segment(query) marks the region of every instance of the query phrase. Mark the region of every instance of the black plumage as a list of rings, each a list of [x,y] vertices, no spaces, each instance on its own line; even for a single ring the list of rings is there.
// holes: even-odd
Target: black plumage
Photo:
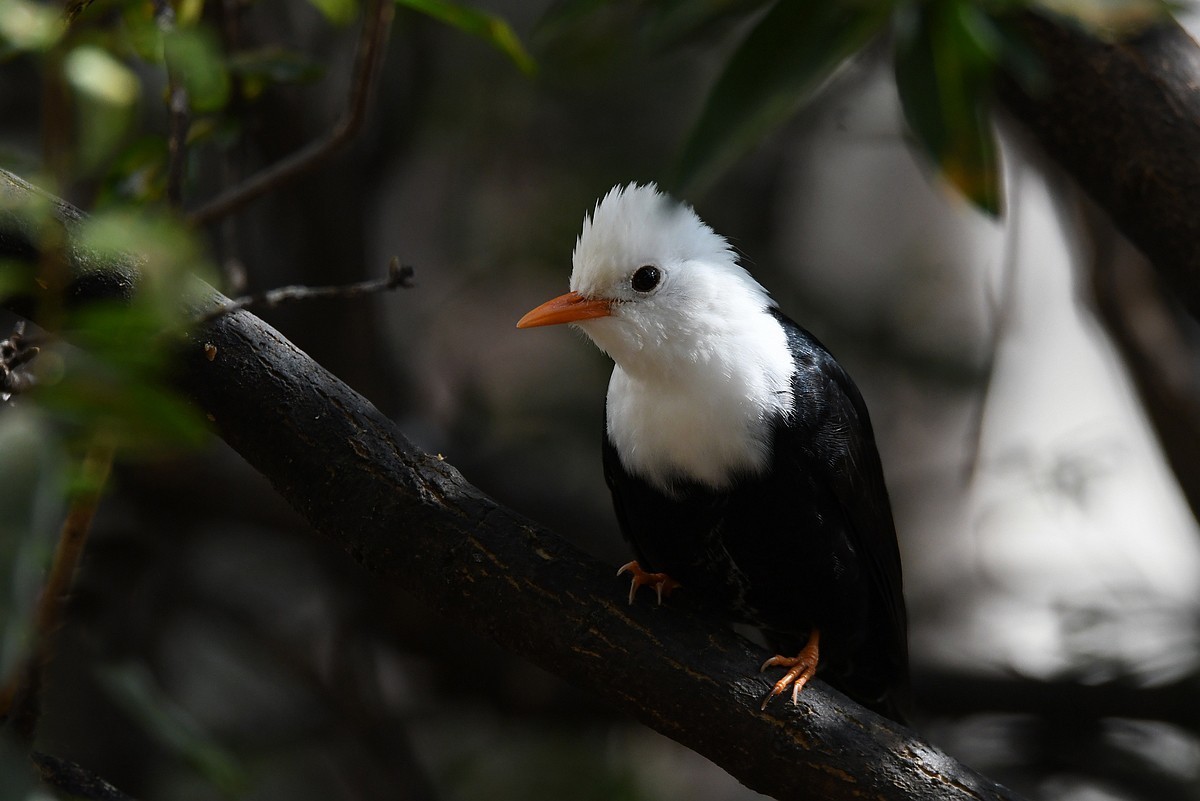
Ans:
[[[784,329],[796,369],[792,377],[793,407],[788,415],[776,415],[771,428],[771,461],[761,474],[736,477],[727,489],[715,490],[680,475],[673,483],[674,497],[626,471],[609,436],[604,436],[604,470],[622,532],[634,548],[641,569],[668,573],[700,604],[762,629],[770,645],[781,654],[797,654],[814,628],[821,632],[818,676],[863,705],[896,720],[903,720],[908,684],[907,630],[899,554],[889,499],[867,409],[852,379],[817,339],[777,310],[768,310]]]

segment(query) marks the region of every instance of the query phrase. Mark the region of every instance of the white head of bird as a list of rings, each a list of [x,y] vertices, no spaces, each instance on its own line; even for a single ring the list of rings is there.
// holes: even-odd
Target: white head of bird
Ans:
[[[566,323],[575,324],[616,362],[608,391],[607,432],[626,470],[670,494],[681,480],[721,490],[741,475],[762,473],[770,461],[770,432],[776,420],[791,413],[793,398],[791,378],[796,369],[783,328],[770,311],[775,305],[766,290],[741,266],[728,242],[703,222],[689,206],[679,204],[653,185],[614,186],[597,204],[576,242],[569,292],[532,310],[517,323],[520,328]]]

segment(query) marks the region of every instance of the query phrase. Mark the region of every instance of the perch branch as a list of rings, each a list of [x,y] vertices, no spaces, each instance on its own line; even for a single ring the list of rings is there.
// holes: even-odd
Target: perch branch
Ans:
[[[1194,212],[1200,205],[1200,175],[1195,158],[1200,149],[1200,49],[1181,25],[1167,18],[1126,41],[1111,42],[1095,37],[1080,27],[1029,10],[1019,15],[1022,43],[1031,48],[1047,79],[1029,90],[1014,78],[1001,83],[999,96],[1046,150],[1110,216],[1114,224],[1151,259],[1158,273],[1192,315],[1200,319],[1200,218]]]
[[[1011,792],[957,762],[911,732],[860,707],[818,681],[808,686],[798,702],[758,709],[770,683],[755,670],[768,654],[717,622],[671,605],[627,604],[609,565],[598,563],[561,538],[482,494],[445,460],[415,448],[386,416],[255,316],[239,311],[222,315],[191,333],[177,362],[179,384],[211,418],[221,436],[261,473],[315,528],[345,549],[365,570],[404,589],[445,620],[483,636],[594,693],[671,738],[708,757],[751,788],[781,799],[841,799],[991,801],[1016,798]],[[88,296],[126,297],[131,289],[132,258],[128,263],[82,264]],[[21,243],[21,219],[11,220],[16,232],[4,231],[5,216],[0,213],[0,257],[36,251],[34,243]],[[7,174],[0,188],[6,194],[34,191],[27,184]],[[78,211],[58,206],[69,228]],[[205,309],[227,302],[212,290]]]

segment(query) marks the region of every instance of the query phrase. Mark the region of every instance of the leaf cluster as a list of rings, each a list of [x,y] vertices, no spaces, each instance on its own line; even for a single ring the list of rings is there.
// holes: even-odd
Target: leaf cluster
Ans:
[[[182,343],[211,294],[201,281],[215,282],[216,272],[200,239],[179,214],[180,194],[171,195],[172,175],[187,187],[210,157],[241,139],[256,104],[276,87],[321,79],[324,65],[284,42],[244,45],[222,14],[251,12],[269,3],[219,4],[193,0],[157,4],[138,0],[75,0],[66,10],[32,0],[0,0],[0,66],[19,60],[33,66],[46,87],[41,113],[44,136],[38,183],[93,194],[93,214],[72,226],[69,242],[63,234],[60,204],[0,171],[0,238],[24,255],[0,262],[0,305],[34,306],[36,356],[21,364],[23,391],[0,396],[0,595],[0,723],[11,713],[25,673],[51,634],[39,622],[44,578],[58,559],[55,548],[75,500],[100,494],[95,474],[84,469],[85,455],[99,449],[122,460],[155,458],[205,442],[209,424],[172,386]],[[135,666],[106,673],[102,684],[156,740],[229,795],[245,790],[241,768],[167,701]],[[443,0],[385,0],[489,42],[527,73],[535,66],[510,26],[494,15]],[[111,301],[70,302],[77,276],[67,263],[129,267]],[[329,27],[346,26],[363,15],[359,0],[310,0],[310,6]],[[0,774],[24,760],[0,758]]]
[[[104,476],[87,467],[87,452],[116,450],[126,459],[157,458],[177,449],[196,446],[205,440],[208,428],[201,414],[171,386],[171,368],[190,318],[188,288],[197,285],[193,277],[211,272],[192,234],[166,215],[105,210],[79,224],[78,237],[64,243],[53,206],[43,197],[0,193],[3,236],[25,236],[32,258],[0,262],[0,301],[40,298],[32,317],[45,325],[25,335],[38,341],[37,355],[19,367],[31,376],[24,389],[0,401],[0,600],[0,696],[6,704],[16,697],[27,662],[43,650],[48,632],[40,627],[44,578],[55,556],[64,519],[77,499],[95,498],[103,488]],[[96,265],[128,260],[130,251],[137,252],[136,273],[127,278],[139,288],[127,297],[86,304],[59,303],[60,294],[37,291],[45,287],[72,287],[66,264],[71,258]]]
[[[172,89],[181,89],[188,120],[185,143],[192,149],[203,146],[227,147],[238,139],[248,110],[273,87],[317,81],[325,74],[324,64],[286,43],[242,45],[220,29],[221,17],[201,0],[166,5],[137,0],[100,0],[75,4],[65,15],[53,6],[30,0],[0,0],[0,61],[22,58],[36,59],[57,101],[45,109],[46,127],[74,132],[61,152],[52,155],[62,175],[102,182],[98,203],[157,203],[166,200],[170,152],[167,127],[159,110]],[[393,0],[397,4],[490,42],[526,72],[533,72],[535,64],[507,23],[494,15],[444,0]],[[345,26],[360,17],[360,0],[310,0],[310,4],[330,26]],[[197,155],[189,155],[194,170]]]
[[[1000,215],[1003,207],[1000,166],[991,116],[993,85],[1002,70],[1035,91],[1041,77],[1039,66],[1010,20],[1018,11],[1029,10],[1065,17],[1099,35],[1118,38],[1138,32],[1169,14],[1169,7],[1158,0],[1114,0],[1102,3],[1086,0],[830,0],[826,2],[793,2],[789,0],[558,0],[542,20],[541,31],[548,38],[572,36],[619,7],[637,30],[634,38],[652,50],[682,46],[720,36],[740,36],[679,153],[673,184],[679,193],[694,196],[704,191],[740,158],[805,107],[842,68],[875,40],[891,43],[896,83],[905,119],[917,145],[944,180],[985,214]]]

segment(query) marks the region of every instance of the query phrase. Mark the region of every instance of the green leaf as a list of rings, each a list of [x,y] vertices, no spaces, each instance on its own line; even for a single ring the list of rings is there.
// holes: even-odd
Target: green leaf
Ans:
[[[229,98],[230,82],[218,38],[208,29],[201,27],[175,29],[164,37],[164,53],[168,68],[173,78],[181,82],[188,94],[188,100],[192,109],[199,112],[215,111],[224,107]]]
[[[308,0],[330,23],[337,25],[346,25],[354,19],[358,12],[358,0]]]
[[[897,19],[895,73],[905,118],[919,143],[933,161],[942,177],[985,213],[994,216],[1000,215],[1003,203],[997,148],[989,114],[993,73],[1005,43],[988,18],[969,0],[936,0],[906,9]]]
[[[27,656],[32,645],[34,613],[47,567],[52,556],[65,506],[67,459],[65,451],[45,417],[28,405],[5,408],[0,416],[0,479],[0,684],[4,683]]]
[[[661,0],[653,5],[645,36],[647,42],[651,48],[658,49],[668,48],[701,37],[715,29],[727,27],[732,20],[745,16],[768,5],[770,0]],[[826,2],[839,2],[842,0],[826,0]]]
[[[534,74],[537,66],[509,24],[499,17],[473,8],[441,0],[396,0],[396,4],[417,11],[458,29],[462,32],[482,38],[504,53],[527,75]]]
[[[73,92],[77,110],[79,135],[77,139],[80,161],[85,169],[95,168],[114,154],[131,128],[142,87],[135,73],[105,50],[95,45],[83,45],[68,51],[63,63],[64,75]]]
[[[28,397],[82,439],[89,439],[96,431],[125,451],[141,455],[154,455],[179,446],[194,447],[206,441],[207,428],[198,411],[179,397],[167,381],[168,357],[175,339],[164,336],[161,319],[147,304],[99,304],[73,312],[67,322],[69,338],[80,347],[47,346],[36,360],[40,382]]]
[[[639,42],[638,31],[644,27],[646,15],[637,0],[560,0],[551,5],[535,24],[531,37],[542,61],[551,65],[556,76],[578,71],[581,79],[594,81],[598,72],[621,62]]]
[[[0,0],[0,56],[13,52],[48,50],[66,31],[65,19],[61,11],[52,5],[22,0]]]
[[[873,0],[823,0],[819,2],[780,1],[760,21],[736,50],[709,96],[705,106],[684,147],[677,170],[676,190],[694,197],[768,133],[779,126],[815,95],[838,68],[877,34],[889,17],[890,3]]]
[[[34,285],[31,266],[27,262],[11,259],[0,259],[0,300],[19,294],[30,291]],[[6,338],[6,334],[0,331],[0,338]]]
[[[561,25],[573,25],[605,8],[609,8],[617,4],[612,0],[554,0],[538,20],[538,28],[545,25],[552,29],[556,29]]]
[[[310,82],[320,78],[325,71],[323,65],[302,53],[277,46],[270,46],[253,50],[241,51],[231,56],[228,61],[229,70],[245,78],[256,79],[276,84]]]
[[[206,426],[200,414],[172,390],[167,376],[181,331],[189,324],[187,293],[200,290],[194,277],[211,271],[194,234],[174,220],[142,210],[100,211],[80,224],[75,244],[82,251],[101,261],[106,258],[130,260],[129,253],[137,253],[138,288],[128,303],[100,303],[69,309],[62,326],[69,342],[78,347],[48,346],[35,361],[40,380],[30,398],[84,439],[100,432],[120,448],[153,454],[172,447],[197,445],[206,438]]]
[[[1120,41],[1140,33],[1150,26],[1168,19],[1172,14],[1171,4],[1157,0],[1031,0],[1031,5],[1065,18],[1073,20],[1097,37],[1111,41]]]
[[[105,50],[95,45],[82,45],[71,50],[65,58],[64,69],[68,82],[78,91],[105,105],[127,108],[135,104],[140,94],[140,85],[136,76],[131,70]]]
[[[165,329],[184,321],[185,294],[196,287],[186,280],[196,275],[205,280],[215,280],[216,272],[207,258],[195,232],[165,213],[153,213],[133,206],[96,213],[82,222],[76,234],[76,241],[80,248],[101,258],[130,262],[134,260],[130,254],[137,254],[136,262],[140,270],[138,291],[133,302],[149,304]]]
[[[709,34],[725,32],[733,21],[771,4],[772,0],[658,0],[652,3],[642,3],[637,0],[556,0],[544,13],[535,27],[535,40],[549,42],[560,37],[580,39],[585,33],[596,36],[613,35],[629,38],[637,37],[641,45],[654,52],[673,47],[701,38]]]
[[[250,774],[235,754],[206,732],[189,712],[170,698],[146,668],[134,663],[107,668],[98,672],[98,677],[113,699],[129,714],[159,743],[185,760],[200,775],[231,796],[241,796],[249,786]]]
[[[34,391],[37,403],[76,434],[72,442],[86,440],[89,432],[100,432],[121,449],[124,456],[157,457],[181,447],[197,447],[206,440],[207,430],[196,410],[161,383],[152,383],[143,377],[106,369],[104,364],[95,360],[77,358],[64,361],[64,378]]]
[[[572,26],[599,11],[614,5],[613,0],[556,0],[542,15],[536,26],[540,35],[543,30],[553,33],[563,27]]]
[[[160,135],[145,135],[135,140],[122,149],[109,167],[96,200],[96,208],[111,207],[115,204],[150,204],[160,202],[165,196],[167,178],[167,157],[168,149],[165,138]]]
[[[121,45],[147,63],[162,65],[163,61],[163,49],[164,29],[158,25],[153,4],[131,2],[118,5],[122,23],[119,29]]]

